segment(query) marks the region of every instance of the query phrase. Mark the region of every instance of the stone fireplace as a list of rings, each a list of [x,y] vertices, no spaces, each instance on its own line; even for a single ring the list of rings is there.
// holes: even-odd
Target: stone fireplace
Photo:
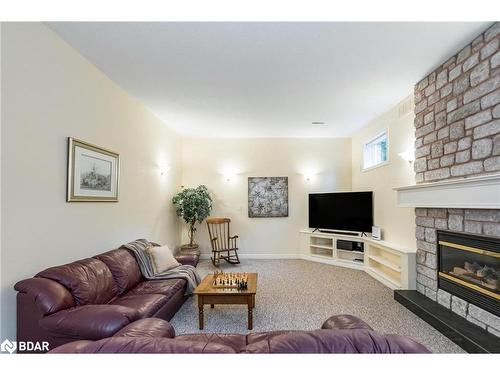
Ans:
[[[468,180],[499,173],[500,169],[500,24],[496,23],[415,85],[415,168],[417,186],[458,180]],[[464,251],[448,246],[450,243],[476,249],[498,253],[500,244],[500,206],[494,204],[490,206],[480,204],[481,196],[470,195],[470,201],[463,195],[457,195],[458,199],[452,200],[449,205],[444,205],[445,199],[430,204],[423,198],[416,207],[417,273],[417,290],[421,293],[496,336],[500,336],[500,320],[498,306],[498,280],[493,272],[499,271],[498,258],[494,256],[480,257],[478,253]],[[497,184],[488,190],[492,200],[500,203],[500,191]],[[435,193],[446,199],[449,194],[447,185],[442,184],[443,189]],[[471,245],[471,238],[480,241]],[[463,188],[468,195],[472,190]]]
[[[448,288],[442,288],[443,282],[439,275],[440,258],[438,238],[445,231],[451,230],[456,233],[488,235],[494,243],[498,236],[493,236],[500,225],[500,210],[443,208],[416,208],[417,266],[417,290],[421,293],[434,300],[473,323],[495,335],[500,337],[500,317],[498,317],[498,310],[486,309],[470,302],[472,298],[464,298],[463,293],[458,293]],[[476,258],[469,257],[467,261],[473,263]],[[499,251],[500,245],[496,242],[496,251]],[[457,263],[457,267],[462,266]],[[490,311],[496,311],[496,314]]]

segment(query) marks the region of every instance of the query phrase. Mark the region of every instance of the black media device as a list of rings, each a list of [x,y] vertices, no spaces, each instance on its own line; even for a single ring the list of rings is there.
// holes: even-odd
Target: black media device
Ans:
[[[335,230],[340,231],[363,232],[371,232],[373,224],[373,192],[368,191],[366,192],[350,192],[328,193],[313,193],[309,194],[309,227],[325,231],[332,230],[335,234]]]
[[[337,246],[336,244],[337,249],[353,251],[364,252],[364,243],[362,242],[357,241],[341,240],[337,240]]]

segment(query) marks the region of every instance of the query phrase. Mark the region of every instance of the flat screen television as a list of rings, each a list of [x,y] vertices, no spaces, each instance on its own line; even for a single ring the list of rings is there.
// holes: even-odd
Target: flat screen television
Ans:
[[[313,193],[309,194],[309,227],[316,229],[323,229],[359,232],[371,232],[373,223],[373,192],[349,192],[327,193]]]

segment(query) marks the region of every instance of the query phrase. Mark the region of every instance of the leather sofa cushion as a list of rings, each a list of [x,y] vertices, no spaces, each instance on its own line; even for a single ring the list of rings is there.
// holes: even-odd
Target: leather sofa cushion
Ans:
[[[199,342],[181,341],[176,339],[160,338],[138,337],[133,338],[127,337],[112,337],[110,338],[94,342],[85,342],[81,344],[77,344],[73,343],[61,346],[49,352],[54,354],[61,353],[120,353],[124,354],[131,353],[176,353],[180,354],[187,353],[236,353],[231,347],[225,345],[213,343],[206,344],[203,340]]]
[[[136,310],[122,306],[104,305],[84,305],[60,311],[54,314],[42,318],[39,322],[40,326],[55,336],[78,340],[82,339],[91,340],[97,340],[111,336],[127,325],[139,318],[139,314]]]
[[[142,295],[136,294],[138,295],[129,295],[121,296],[110,303],[113,305],[117,305],[124,306],[130,308],[134,310],[139,314],[140,318],[144,318],[151,317],[162,307],[163,307],[168,300],[166,296],[158,294],[148,294]]]
[[[57,347],[49,351],[49,354],[56,353],[62,354],[73,353],[83,353],[86,347],[91,344],[95,342],[94,341],[86,340],[80,340],[76,341],[73,341]]]
[[[163,319],[155,318],[144,318],[146,319],[141,319],[134,322],[121,329],[121,330],[112,336],[116,337],[158,337],[175,338],[175,331],[171,324]]]
[[[99,259],[88,258],[64,265],[49,268],[37,274],[36,277],[41,277],[51,279],[63,285],[70,291],[78,305],[93,304],[104,304],[110,301],[117,293],[117,288],[110,271],[106,265]]]
[[[111,272],[118,288],[118,293],[122,294],[137,285],[142,280],[142,276],[134,255],[127,249],[122,247],[118,249],[109,251],[93,257],[103,262],[104,262]]]
[[[16,291],[27,294],[30,296],[43,315],[51,314],[61,310],[75,306],[75,300],[69,291],[62,285],[52,280],[44,278],[30,278],[16,283],[14,287]]]
[[[285,335],[296,332],[302,332],[304,331],[286,330],[278,330],[280,331],[259,332],[255,333],[251,333],[246,336],[247,345],[253,344],[262,341],[266,342],[278,336]]]
[[[140,283],[126,294],[127,296],[132,295],[157,294],[161,294],[168,297],[169,299],[176,293],[180,290],[185,290],[187,282],[183,279],[170,279],[168,280],[144,281]]]
[[[202,343],[206,345],[213,344],[230,347],[234,352],[238,353],[242,351],[245,347],[247,343],[245,335],[237,334],[217,334],[189,334],[177,336],[175,340],[179,342]]]
[[[335,330],[323,329],[306,332],[293,332],[289,334],[271,337],[267,340],[261,340],[246,346],[244,353],[354,353],[368,353],[378,354],[401,353],[427,353],[428,351],[425,347],[406,337],[386,335],[376,332],[364,329],[344,330]]]

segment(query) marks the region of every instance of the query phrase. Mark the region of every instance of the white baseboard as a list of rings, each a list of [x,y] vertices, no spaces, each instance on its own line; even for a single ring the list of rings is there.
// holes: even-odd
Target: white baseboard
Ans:
[[[298,253],[286,253],[282,254],[278,253],[238,253],[239,259],[302,259],[302,255]],[[212,254],[203,253],[200,255],[200,259],[205,260],[209,260]]]

